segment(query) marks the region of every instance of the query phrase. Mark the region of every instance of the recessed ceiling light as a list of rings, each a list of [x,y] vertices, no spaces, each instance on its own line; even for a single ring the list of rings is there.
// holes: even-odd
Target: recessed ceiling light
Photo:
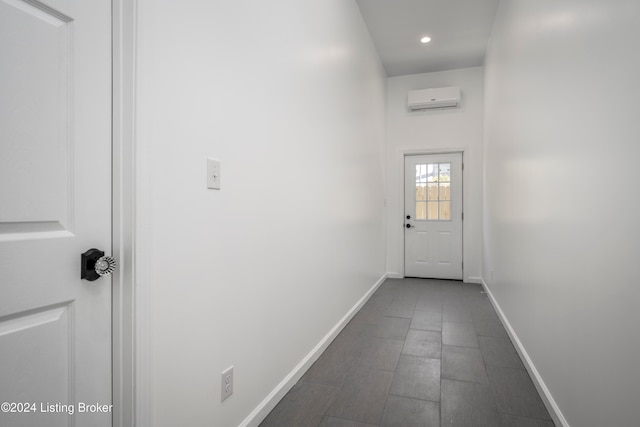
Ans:
[[[431,40],[431,38],[427,36],[423,36],[420,40],[421,43],[425,44],[430,42]]]

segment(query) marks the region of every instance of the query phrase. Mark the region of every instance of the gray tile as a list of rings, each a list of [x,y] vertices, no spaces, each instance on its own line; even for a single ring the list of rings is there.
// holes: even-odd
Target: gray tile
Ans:
[[[464,285],[462,281],[442,281],[443,285],[443,289],[445,293],[449,293],[450,294],[455,293],[459,293],[465,290]]]
[[[427,331],[410,329],[407,334],[402,353],[408,355],[431,358],[441,358],[441,333],[434,331]]]
[[[380,421],[380,427],[440,427],[440,423],[439,404],[437,403],[395,396],[389,396],[387,400],[382,418]]]
[[[442,331],[442,314],[439,312],[425,311],[415,310],[413,316],[410,326],[411,329],[416,329],[438,331]]]
[[[443,292],[443,301],[444,305],[454,305],[463,304],[467,303],[468,299],[468,294],[462,291],[463,290],[459,290],[454,292],[448,291]]]
[[[487,366],[487,371],[490,382],[495,395],[497,404],[501,412],[513,415],[524,417],[549,420],[550,417],[539,395],[526,370],[493,366]]]
[[[433,282],[425,283],[420,284],[417,290],[416,299],[418,300],[428,298],[426,299],[435,298],[441,299],[443,294],[443,289],[440,283]]]
[[[502,324],[499,320],[495,319],[488,318],[482,318],[474,321],[475,326],[476,330],[478,336],[487,336],[503,338],[508,338],[508,335]]]
[[[443,308],[446,306],[453,306],[463,304],[465,301],[465,296],[460,293],[444,293],[442,298],[443,304]]]
[[[404,340],[408,331],[411,320],[406,318],[378,316],[376,317],[370,317],[365,319],[364,317],[355,318],[349,323],[345,329],[346,332],[355,335]]]
[[[362,349],[363,341],[360,337],[354,336],[344,332],[341,332],[329,346],[323,355],[334,357],[348,363],[354,363]]]
[[[364,307],[374,310],[378,310],[382,312],[392,303],[393,299],[393,295],[389,293],[385,293],[379,289],[367,302]]]
[[[443,306],[443,322],[472,322],[471,309],[469,305],[464,303],[445,303]]]
[[[338,392],[337,396],[327,411],[325,415],[334,417],[341,418],[373,424],[377,424],[383,412],[386,399],[393,377],[393,373],[371,369],[364,369],[356,369],[351,372]]]
[[[315,426],[320,423],[326,411],[334,401],[338,393],[339,389],[335,387],[320,384],[302,383],[297,383],[271,412],[260,425],[261,427],[304,426]]]
[[[304,382],[329,385],[339,387],[343,382],[351,368],[350,365],[341,363],[339,359],[323,358],[322,357],[318,359],[304,375],[300,381]]]
[[[402,287],[405,282],[406,284],[406,279],[394,279],[388,278],[390,279],[386,279],[384,283],[379,287],[379,291],[383,292],[388,291],[396,291]]]
[[[473,323],[463,323],[443,322],[442,337],[442,341],[444,345],[448,345],[468,347],[479,347],[479,344]]]
[[[483,383],[488,383],[488,379],[480,350],[476,348],[449,346],[444,345],[442,352],[442,377],[455,380]]]
[[[342,332],[354,336],[360,336],[358,337],[368,336],[371,326],[375,324],[379,320],[375,319],[370,319],[364,320],[364,317],[360,316],[356,316],[350,321]]]
[[[488,320],[490,319],[499,321],[499,318],[496,312],[488,298],[481,300],[477,301],[472,308],[471,313],[474,320],[475,321],[483,319]]]
[[[527,418],[513,416],[511,415],[503,414],[504,427],[555,427],[554,423],[549,420],[543,420]]]
[[[481,284],[477,283],[462,283],[462,287],[467,291],[480,295],[480,294],[485,291]]]
[[[304,375],[300,381],[337,386],[340,386],[344,380],[351,367],[355,365],[363,348],[365,338],[356,336],[342,332],[332,343]]]
[[[402,355],[400,358],[393,380],[391,387],[390,394],[400,396],[433,401],[439,401],[440,397],[440,380],[441,364],[439,359],[433,359]]]
[[[507,338],[489,337],[479,337],[479,344],[484,360],[487,365],[525,369],[525,368],[511,341]]]
[[[399,339],[404,340],[410,325],[411,320],[406,318],[390,317],[383,317],[377,323],[373,325],[366,335],[375,337],[393,339]]]
[[[442,384],[441,409],[441,426],[454,427],[460,426],[467,427],[502,427],[502,420],[495,403],[489,385],[476,383],[465,382],[443,379]]]
[[[355,421],[338,418],[325,416],[319,426],[320,427],[378,427],[372,424],[367,424]]]
[[[356,363],[357,366],[388,371],[393,371],[395,370],[403,348],[404,341],[372,337],[365,337],[362,350]]]
[[[415,310],[422,311],[427,311],[441,314],[443,309],[442,299],[440,297],[422,296],[416,301]]]
[[[415,300],[411,299],[407,300],[406,298],[395,298],[392,304],[384,311],[384,316],[405,318],[411,319],[416,305]]]
[[[350,323],[373,323],[377,322],[380,318],[384,317],[384,313],[387,307],[376,307],[366,304],[360,310],[353,318]]]

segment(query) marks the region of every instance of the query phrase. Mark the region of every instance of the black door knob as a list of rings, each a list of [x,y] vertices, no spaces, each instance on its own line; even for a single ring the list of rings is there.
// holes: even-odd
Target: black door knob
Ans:
[[[92,248],[81,255],[81,279],[85,279],[89,281],[94,281],[102,276],[110,275],[115,270],[116,266],[115,260],[111,257],[104,255],[104,252],[94,248]]]
[[[406,219],[411,219],[411,217],[412,216],[408,215],[407,214]]]
[[[411,224],[406,224],[406,228],[408,228],[408,229],[412,227]]]

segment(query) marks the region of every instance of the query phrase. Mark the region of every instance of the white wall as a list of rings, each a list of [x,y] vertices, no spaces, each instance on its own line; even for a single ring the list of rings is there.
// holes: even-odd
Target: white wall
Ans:
[[[638,53],[640,2],[632,1],[567,0],[562,2],[521,0],[501,2],[486,60],[486,106],[484,168],[484,271],[489,287],[568,425],[577,427],[636,426],[640,417],[640,330],[640,226],[639,160],[640,156],[640,57]]]
[[[138,135],[140,262],[138,286],[149,291],[152,410],[153,426],[234,426],[241,423],[384,274],[384,214],[385,76],[355,2],[340,0],[282,0],[276,3],[253,0],[219,2],[138,0]],[[208,156],[222,161],[221,191],[206,190],[205,161]],[[235,394],[220,404],[220,372],[230,365],[235,365]]]
[[[482,164],[483,88],[483,68],[476,67],[463,69],[389,78],[387,88],[387,160],[388,164],[387,213],[387,270],[392,274],[402,275],[404,268],[404,228],[403,157],[405,153],[425,153],[441,151],[464,151],[465,169],[463,179],[464,186],[463,201],[465,216],[463,235],[464,280],[479,282],[481,276],[482,184]],[[411,112],[407,111],[407,91],[412,90],[448,86],[459,86],[462,92],[462,101],[460,108]]]

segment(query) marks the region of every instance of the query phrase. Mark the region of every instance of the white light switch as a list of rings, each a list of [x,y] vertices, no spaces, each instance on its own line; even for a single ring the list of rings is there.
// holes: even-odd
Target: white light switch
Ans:
[[[221,168],[220,161],[218,160],[207,158],[207,188],[211,189],[215,189],[219,190],[221,188],[220,186],[221,178],[220,180]]]

